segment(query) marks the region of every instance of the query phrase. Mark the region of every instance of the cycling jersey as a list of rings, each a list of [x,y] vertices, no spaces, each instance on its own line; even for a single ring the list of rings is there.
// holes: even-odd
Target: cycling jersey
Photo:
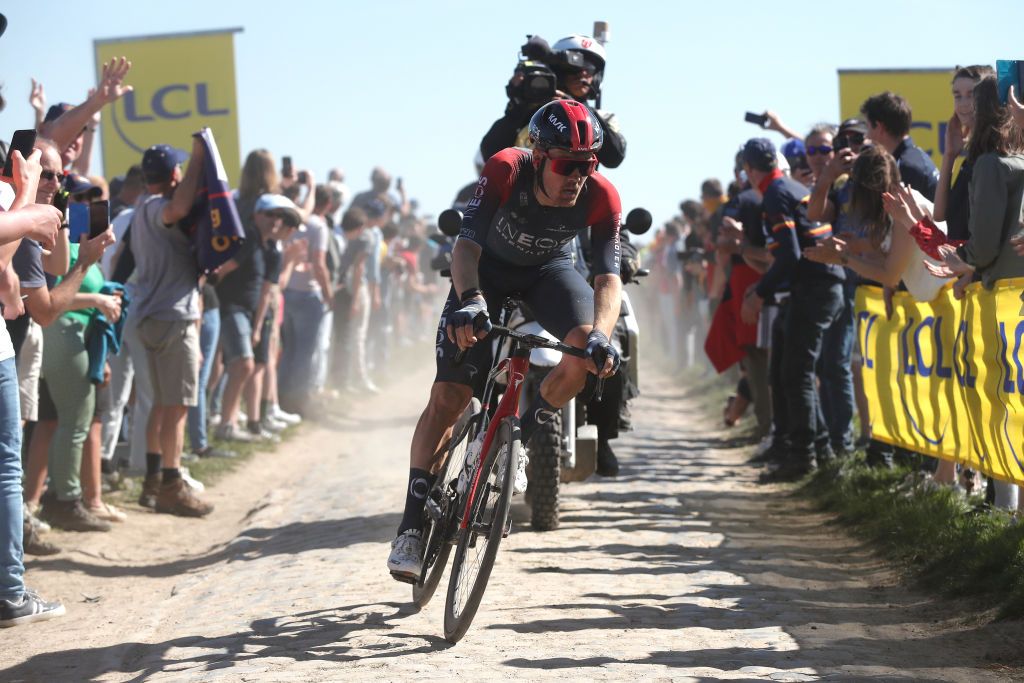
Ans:
[[[492,156],[487,162],[472,199],[468,203],[459,236],[479,245],[485,253],[504,263],[519,266],[539,266],[557,257],[571,254],[571,242],[581,230],[591,227],[593,270],[594,275],[619,273],[620,263],[619,228],[621,216],[621,206],[618,193],[609,181],[597,172],[587,179],[575,205],[571,207],[552,207],[541,205],[535,197],[533,188],[535,176],[532,151],[519,148],[508,148]]]

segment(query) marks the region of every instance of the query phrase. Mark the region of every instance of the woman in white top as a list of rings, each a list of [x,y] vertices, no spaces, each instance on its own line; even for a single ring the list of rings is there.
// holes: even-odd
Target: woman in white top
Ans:
[[[897,287],[902,281],[911,295],[919,301],[931,301],[948,280],[931,274],[924,265],[924,260],[932,260],[920,248],[909,230],[924,214],[931,215],[932,203],[918,193],[900,185],[900,178],[895,159],[881,146],[866,147],[858,156],[851,171],[850,181],[853,185],[850,211],[853,224],[863,227],[865,238],[854,240],[832,237],[804,250],[804,256],[812,261],[844,265],[865,278],[891,288]],[[939,229],[944,231],[944,224],[938,222]]]

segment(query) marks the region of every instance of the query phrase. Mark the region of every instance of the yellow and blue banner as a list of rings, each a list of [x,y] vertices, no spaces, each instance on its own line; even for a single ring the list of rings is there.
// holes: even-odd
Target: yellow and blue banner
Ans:
[[[94,43],[97,74],[101,71],[102,64],[123,55],[133,63],[126,80],[134,89],[104,112],[101,125],[104,174],[110,177],[125,173],[132,164],[140,163],[144,150],[155,144],[166,144],[183,149],[190,149],[192,133],[205,127],[215,130],[225,170],[230,180],[237,185],[241,159],[233,39],[239,28],[201,32],[98,40]]]
[[[887,317],[880,287],[858,287],[856,307],[858,341],[863,355],[862,377],[871,412],[873,437],[916,452],[965,463],[997,478],[1024,484],[1024,307],[1024,278],[1000,280],[991,291],[976,283],[969,286],[963,300],[956,300],[949,285],[930,303],[917,302],[906,291],[894,294],[892,317]]]

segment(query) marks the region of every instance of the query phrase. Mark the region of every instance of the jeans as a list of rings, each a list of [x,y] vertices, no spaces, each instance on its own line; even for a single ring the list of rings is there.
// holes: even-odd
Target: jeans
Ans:
[[[190,446],[193,452],[203,451],[208,447],[207,432],[207,386],[214,362],[219,337],[221,320],[218,308],[204,311],[200,331],[200,346],[202,357],[198,378],[198,400],[197,405],[189,408],[187,421]]]
[[[819,395],[833,450],[839,452],[853,450],[853,436],[852,421],[855,405],[851,359],[854,341],[855,330],[854,300],[844,293],[843,307],[838,317],[825,333],[817,370],[820,381]]]
[[[0,516],[0,599],[19,600],[24,591],[23,538],[23,501],[21,447],[22,437],[18,382],[15,357],[0,361]]]
[[[816,369],[826,332],[843,310],[842,283],[817,280],[796,282],[791,293],[785,325],[785,345],[782,355],[781,373],[786,383],[786,396],[790,457],[796,465],[813,462],[816,452],[827,450],[829,436],[817,390]]]
[[[332,331],[334,327],[333,311],[326,311],[321,323],[317,343],[316,353],[314,358],[313,385],[316,390],[322,390],[326,384],[329,369],[330,349],[332,338]]]
[[[57,499],[61,501],[71,501],[81,497],[81,483],[80,476],[83,448],[95,409],[95,389],[88,376],[88,355],[84,340],[85,324],[66,316],[59,316],[44,332],[43,375],[57,413],[57,427],[49,448],[49,474]]]
[[[771,328],[771,345],[769,353],[769,380],[771,399],[773,434],[773,445],[784,453],[787,448],[789,429],[787,395],[787,389],[782,370],[782,363],[785,345],[785,326],[789,308],[789,299],[787,298],[778,303],[778,311]]]
[[[282,404],[288,402],[293,409],[302,406],[310,394],[313,384],[313,365],[321,323],[324,316],[324,307],[319,295],[315,292],[286,290],[284,295],[285,301],[284,318],[282,326],[282,350],[278,370],[278,387]]]

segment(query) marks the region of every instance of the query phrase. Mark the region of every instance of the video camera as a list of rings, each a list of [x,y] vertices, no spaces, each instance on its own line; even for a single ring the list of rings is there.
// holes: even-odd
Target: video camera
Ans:
[[[532,103],[546,103],[555,97],[557,86],[557,77],[550,65],[555,57],[547,41],[540,36],[528,35],[527,42],[521,46],[517,64],[513,76],[506,87],[506,93],[510,100],[517,102]]]

